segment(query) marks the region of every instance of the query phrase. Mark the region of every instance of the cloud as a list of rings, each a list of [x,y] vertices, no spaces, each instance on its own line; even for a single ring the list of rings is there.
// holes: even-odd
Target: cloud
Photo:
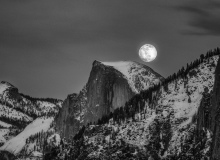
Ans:
[[[207,1],[203,0],[197,1],[188,1],[188,3],[185,3],[177,7],[178,10],[183,11],[189,14],[190,18],[188,22],[188,24],[190,27],[190,29],[185,30],[181,31],[182,34],[197,35],[201,35],[199,36],[206,35],[219,36],[220,34],[220,2],[214,1],[213,0]]]

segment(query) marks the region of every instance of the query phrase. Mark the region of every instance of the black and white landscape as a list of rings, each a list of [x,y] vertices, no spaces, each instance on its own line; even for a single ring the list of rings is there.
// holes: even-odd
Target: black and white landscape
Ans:
[[[1,103],[0,121],[1,159],[92,159],[189,159],[218,159],[219,153],[218,137],[219,133],[219,85],[219,72],[220,62],[218,62],[220,52],[219,48],[210,51],[188,64],[177,72],[166,78],[163,77],[152,69],[139,63],[129,61],[111,62],[104,62],[94,61],[88,82],[79,93],[75,93],[68,95],[64,101],[50,98],[35,98],[19,93],[19,90],[10,83],[2,81],[0,85]]]
[[[220,2],[216,0],[171,0],[167,1],[141,0],[33,0],[24,1],[1,0],[0,5],[0,160],[220,160],[220,47]]]

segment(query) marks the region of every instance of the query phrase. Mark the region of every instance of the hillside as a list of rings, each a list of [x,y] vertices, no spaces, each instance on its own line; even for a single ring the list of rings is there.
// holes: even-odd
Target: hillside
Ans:
[[[184,145],[190,136],[191,132],[196,129],[196,124],[194,118],[198,111],[205,87],[208,87],[209,93],[212,90],[214,82],[214,75],[215,67],[217,64],[218,56],[214,56],[205,61],[186,75],[186,78],[179,78],[172,82],[167,84],[167,90],[161,87],[157,94],[156,104],[152,106],[150,103],[145,100],[144,101],[145,108],[139,113],[135,114],[135,120],[120,120],[119,124],[110,123],[103,126],[104,130],[108,129],[112,131],[114,136],[110,141],[112,148],[119,143],[119,144],[123,141],[125,144],[134,146],[141,150],[146,151],[149,156],[151,155],[155,158],[165,158],[170,156],[179,155],[184,153]],[[105,148],[110,143],[101,143],[95,152],[90,153],[91,157],[96,157],[108,151],[99,152],[101,148]],[[96,141],[95,137],[88,134],[88,143],[94,143],[94,146],[101,141]],[[206,155],[208,151],[208,147],[201,150],[202,154]],[[117,150],[115,154],[116,157],[120,155]],[[207,131],[207,138],[209,138],[209,131]],[[101,135],[108,140],[108,136]],[[134,159],[136,156],[134,150]],[[99,134],[95,136],[101,137]]]
[[[15,155],[19,154],[21,150],[25,147],[26,143],[26,142],[31,136],[41,132],[45,132],[48,131],[49,128],[53,121],[53,118],[51,118],[41,117],[36,119],[31,123],[20,133],[15,137],[14,137],[5,143],[0,149],[1,150],[7,151]],[[27,145],[30,146],[30,145],[31,144]],[[29,148],[28,148],[29,150],[31,149]]]
[[[219,127],[218,123],[219,115],[218,102],[219,86],[219,68],[220,64],[219,59],[220,50],[218,48],[209,52],[193,62],[182,68],[176,73],[164,79],[152,70],[137,63],[131,62],[102,62],[94,61],[88,82],[79,94],[70,94],[64,102],[61,110],[61,101],[45,98],[34,98],[19,93],[17,88],[6,82],[2,82],[0,86],[1,95],[0,134],[2,145],[0,148],[0,159],[18,159],[23,160],[28,158],[39,159],[49,159],[70,160],[75,159],[79,160],[110,159],[146,159],[150,160],[207,159],[211,157],[216,158],[219,154],[218,135]],[[127,91],[131,93],[127,98],[123,97]],[[105,111],[100,114],[100,109]]]
[[[54,118],[58,113],[62,105],[62,100],[55,99],[49,98],[35,98],[19,93],[18,89],[14,86],[8,82],[2,81],[0,84],[0,151],[0,157],[2,153],[11,153],[19,156],[20,151],[24,149],[26,143],[27,145],[26,139],[30,138],[39,132],[48,132],[48,129],[52,126],[52,122]],[[30,149],[31,150],[35,149],[33,144]],[[43,126],[47,125],[46,128]]]
[[[182,68],[177,73],[170,76],[160,84],[153,87],[136,95],[127,102],[124,107],[116,109],[113,114],[102,118],[98,124],[82,127],[78,134],[74,137],[74,141],[68,144],[66,149],[73,147],[75,150],[69,153],[61,151],[62,155],[66,155],[67,159],[73,157],[80,159],[129,159],[152,159],[156,160],[163,159],[200,159],[209,158],[211,153],[212,135],[213,132],[210,128],[209,111],[211,107],[210,101],[212,96],[212,92],[215,78],[215,71],[219,56],[219,49],[207,53],[206,56],[203,55],[192,63],[187,65],[186,69]]]

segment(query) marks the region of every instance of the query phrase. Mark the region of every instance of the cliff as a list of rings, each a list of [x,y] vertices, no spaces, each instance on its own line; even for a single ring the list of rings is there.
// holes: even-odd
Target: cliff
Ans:
[[[85,107],[87,102],[86,93],[86,85],[79,94],[76,94],[76,93],[68,95],[63,104],[62,108],[56,118],[56,129],[62,137],[64,137],[69,138],[77,133],[79,129],[83,124],[84,116],[84,107]]]
[[[220,61],[218,61],[218,62],[215,73],[215,81],[213,90],[212,103],[211,114],[210,112],[212,119],[211,124],[211,129],[213,133],[213,136],[211,150],[212,150],[211,157],[212,160],[216,160],[220,159],[220,133],[220,106],[219,108],[220,100],[220,65]]]
[[[208,57],[202,61],[195,60],[197,64],[188,69],[184,76],[180,76],[166,84],[166,83],[154,90],[142,92],[129,102],[124,109],[113,113],[113,118],[107,123],[95,126],[93,125],[87,126],[83,135],[89,139],[88,144],[93,144],[94,149],[92,153],[88,155],[89,159],[94,159],[103,155],[110,157],[110,159],[116,159],[119,157],[123,157],[137,159],[147,159],[152,156],[155,159],[207,159],[210,155],[211,152],[210,147],[212,140],[212,134],[210,130],[213,125],[212,106],[211,100],[212,90],[214,85],[215,73],[217,62],[219,58],[218,56]],[[132,108],[142,107],[142,110],[137,109],[133,118],[129,117],[130,113],[127,109]],[[149,95],[153,96],[151,101]],[[218,150],[216,149],[215,153],[218,154]],[[219,141],[215,140],[213,141],[216,143]],[[103,149],[101,153],[100,152],[101,147]],[[95,146],[99,146],[96,150]],[[100,131],[97,127],[101,128]]]
[[[124,78],[122,73],[116,70],[112,67],[107,67],[101,63],[96,61],[93,64],[93,68],[90,75],[88,83],[88,90],[87,95],[88,99],[87,112],[85,118],[85,122],[94,122],[104,115],[106,115],[111,112],[115,109],[124,105],[126,101],[127,101],[135,94],[130,87],[126,79]]]
[[[57,118],[57,130],[61,133],[62,137],[66,137],[68,138],[73,135],[78,131],[80,126],[96,122],[104,115],[108,115],[111,111],[112,112],[117,108],[121,107],[132,97],[136,94],[143,90],[147,89],[151,86],[158,83],[164,79],[164,78],[150,68],[144,65],[134,62],[125,61],[121,62],[104,62],[94,61],[92,67],[92,68],[86,87],[82,90],[78,96],[76,94],[74,98],[68,96],[63,105],[62,109],[59,114]],[[81,115],[79,119],[80,113]]]
[[[125,102],[126,102],[137,93],[138,93],[142,90],[148,89],[150,87],[164,79],[164,78],[150,68],[144,65],[134,62],[125,61],[115,62],[103,62],[95,61],[88,81],[88,92],[87,90],[88,103],[86,107],[85,124],[91,122],[95,122],[104,115],[108,115],[111,111],[112,112],[117,108],[124,106]]]
[[[210,112],[212,108],[211,102],[212,92],[211,94],[212,90],[209,94],[209,89],[207,88],[205,88],[205,92],[204,90],[203,95],[200,105],[198,109],[198,113],[196,117],[197,117],[197,134],[198,136],[200,132],[205,128],[211,130],[212,118],[211,114],[210,113]]]

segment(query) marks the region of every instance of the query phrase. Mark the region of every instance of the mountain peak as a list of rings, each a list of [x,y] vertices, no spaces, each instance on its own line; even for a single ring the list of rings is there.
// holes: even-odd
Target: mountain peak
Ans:
[[[15,88],[13,85],[8,82],[4,81],[1,81],[0,86],[0,94],[3,94],[3,92],[10,88]]]
[[[123,74],[126,79],[128,80],[129,85],[130,85],[132,90],[136,93],[138,93],[142,90],[146,90],[147,89],[151,86],[158,83],[164,79],[162,76],[149,67],[143,64],[131,61],[125,61],[107,62],[100,62],[96,61],[99,63],[103,64],[103,65],[112,67]]]

